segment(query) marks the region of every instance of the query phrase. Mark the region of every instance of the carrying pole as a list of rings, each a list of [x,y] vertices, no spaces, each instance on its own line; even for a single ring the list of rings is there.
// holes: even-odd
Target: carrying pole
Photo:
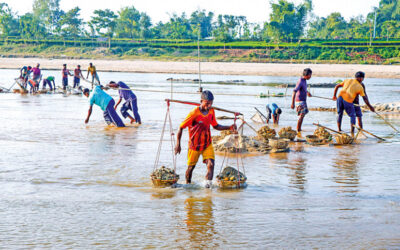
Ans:
[[[193,102],[187,101],[177,100],[169,99],[165,99],[166,102],[172,102],[184,104],[198,106],[200,106],[200,103]],[[224,112],[231,113],[237,116],[243,116],[243,114],[239,112],[231,111],[229,110],[216,107],[213,106],[212,108],[216,110]]]

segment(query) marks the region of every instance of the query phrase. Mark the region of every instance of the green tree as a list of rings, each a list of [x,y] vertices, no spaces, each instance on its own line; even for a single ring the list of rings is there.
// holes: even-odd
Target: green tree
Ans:
[[[61,19],[61,16],[65,14],[60,8],[60,0],[34,0],[33,5],[33,15],[36,20],[44,26],[48,33],[56,33],[57,29],[59,32],[59,23]]]
[[[296,5],[285,0],[279,0],[278,3],[271,3],[272,12],[270,15],[270,21],[264,26],[267,28],[267,32],[270,37],[276,40],[284,40],[288,41],[294,39],[298,39],[303,35],[306,24],[307,15],[311,12],[312,8],[312,0],[305,0],[302,4]]]
[[[390,20],[384,22],[381,27],[382,31],[381,37],[387,37],[388,40],[391,37],[398,37],[400,32],[399,31],[400,26],[400,22],[394,20]]]
[[[183,12],[181,16],[178,16],[175,12],[170,18],[169,22],[164,25],[165,32],[167,33],[167,37],[171,38],[172,39],[184,39],[193,38],[192,35],[193,37],[192,29],[188,19],[186,18],[186,14],[184,13]]]
[[[17,35],[18,33],[18,23],[16,17],[15,19],[15,15],[6,3],[0,3],[0,34],[3,36]]]
[[[326,27],[328,34],[328,38],[339,39],[344,39],[346,35],[347,25],[347,24],[344,18],[343,18],[339,12],[334,12],[329,15],[326,19]]]
[[[45,28],[41,22],[31,13],[26,13],[26,14],[20,17],[19,20],[19,29],[21,37],[31,39],[36,38],[41,38],[45,37],[47,33]]]
[[[215,40],[223,42],[229,42],[233,40],[233,36],[231,35],[232,31],[231,33],[226,18],[228,16],[218,15],[214,30],[213,31],[213,35],[215,39]]]
[[[61,33],[65,38],[65,36],[70,37],[77,37],[81,35],[82,33],[83,18],[79,18],[80,14],[80,9],[79,7],[75,7],[67,12],[62,17],[60,21]]]
[[[146,13],[141,13],[141,17],[139,21],[140,27],[140,38],[145,39],[151,38],[152,37],[151,26],[152,26],[151,19]]]
[[[116,31],[116,36],[122,38],[132,38],[139,37],[140,29],[140,23],[141,15],[139,11],[135,9],[135,7],[131,6],[133,7],[127,7],[123,8],[118,12],[119,16],[116,22],[116,26],[115,33]]]
[[[100,9],[94,11],[95,16],[92,17],[90,22],[93,26],[98,34],[101,36],[108,37],[113,37],[114,35],[116,24],[116,20],[118,16],[111,10],[110,9],[100,10]]]
[[[192,27],[196,27],[200,24],[200,38],[204,38],[208,37],[212,35],[212,21],[214,16],[214,12],[208,12],[207,14],[205,10],[199,10],[194,12],[193,12],[190,17],[189,21]],[[197,31],[196,34],[193,34],[194,37],[197,37]]]

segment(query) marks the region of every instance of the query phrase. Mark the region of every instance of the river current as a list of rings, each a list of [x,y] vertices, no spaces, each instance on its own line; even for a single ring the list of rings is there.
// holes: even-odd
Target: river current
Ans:
[[[372,112],[364,113],[364,129],[387,139],[383,144],[369,137],[354,145],[341,147],[292,144],[290,153],[250,156],[243,158],[249,187],[241,190],[204,189],[203,184],[206,168],[200,161],[194,171],[193,185],[183,185],[177,188],[153,188],[150,180],[167,106],[164,99],[171,98],[169,78],[198,78],[193,75],[114,73],[100,72],[100,79],[105,83],[111,80],[125,82],[132,88],[167,92],[136,92],[142,125],[117,128],[105,124],[100,108],[95,107],[89,124],[84,123],[89,105],[86,96],[51,94],[34,95],[0,94],[0,245],[4,248],[83,248],[119,249],[124,248],[250,248],[255,249],[278,248],[356,248],[400,248],[400,137]],[[286,92],[285,90],[260,85],[263,83],[297,83],[298,77],[225,76],[205,75],[202,80],[209,81],[232,80],[239,79],[258,84],[239,85],[204,84],[203,88],[216,92],[214,106],[241,112],[252,126],[260,128],[260,124],[253,123],[249,118],[255,113],[254,106],[265,112],[266,103],[276,102],[283,110],[280,126],[296,126],[297,114],[289,108],[291,98],[258,98],[249,94]],[[382,103],[398,101],[400,96],[398,80],[366,78],[365,82],[371,103]],[[311,112],[305,118],[303,135],[312,134],[315,122],[336,129],[335,112]],[[193,106],[172,103],[171,112],[173,127],[175,131]],[[188,134],[184,131],[182,154],[177,157],[177,171],[181,178],[180,183],[184,183]],[[18,70],[0,70],[0,83],[8,88],[18,74]],[[166,138],[161,153],[161,163],[171,167],[171,146]],[[182,92],[195,92],[199,86],[194,83],[175,83],[173,89]],[[333,107],[335,103],[328,100],[309,98],[309,107]],[[173,99],[199,101],[199,95],[173,93]],[[331,97],[333,89],[315,88],[311,90],[314,95]],[[333,82],[338,79],[313,77],[309,83]],[[396,126],[400,128],[400,116],[384,116]],[[217,154],[215,176],[220,171],[223,156]],[[44,71],[45,75],[56,75],[56,83],[60,85],[60,72]],[[344,116],[343,129],[349,131],[349,118]],[[230,125],[232,120],[221,120],[219,124]],[[110,94],[117,100],[117,91],[109,90]],[[244,134],[253,135],[253,131],[246,127]],[[228,114],[217,111],[216,116]],[[247,94],[242,96],[228,94]],[[214,136],[219,132],[212,130]]]

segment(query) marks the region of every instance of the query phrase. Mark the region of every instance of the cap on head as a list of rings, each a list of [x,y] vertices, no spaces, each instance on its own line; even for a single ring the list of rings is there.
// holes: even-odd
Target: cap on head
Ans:
[[[214,97],[211,91],[205,90],[204,90],[201,95],[201,100],[212,101],[214,100]]]
[[[27,67],[28,69],[32,69],[32,67],[30,66]]]
[[[83,90],[83,94],[89,93],[91,91],[87,88],[86,88]]]
[[[365,73],[361,71],[360,71],[355,74],[355,78],[365,78]]]
[[[278,113],[276,114],[281,114],[282,112],[283,111],[279,108],[278,107],[276,111]]]

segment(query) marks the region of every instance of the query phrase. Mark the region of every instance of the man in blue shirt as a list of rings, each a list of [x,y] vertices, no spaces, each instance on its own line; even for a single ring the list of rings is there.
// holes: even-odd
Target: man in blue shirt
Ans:
[[[269,123],[269,121],[272,117],[274,125],[279,123],[280,114],[282,113],[282,111],[275,102],[271,104],[267,104],[266,106],[267,114],[267,123]]]
[[[125,118],[129,117],[132,123],[136,121],[139,124],[141,124],[141,118],[138,112],[137,102],[137,98],[136,96],[124,82],[120,81],[117,84],[113,81],[111,81],[108,86],[115,89],[118,89],[120,98],[116,105],[115,104],[115,109],[117,109],[117,107],[121,102],[123,98],[125,101],[120,110],[123,117]],[[128,112],[128,110],[132,110],[135,118],[132,117]]]
[[[112,97],[105,92],[103,91],[101,86],[97,86],[90,92],[88,88],[83,89],[83,93],[84,95],[89,98],[90,106],[89,110],[88,111],[88,115],[84,123],[88,123],[92,112],[93,103],[97,105],[102,109],[104,113],[103,115],[106,122],[109,126],[112,122],[113,123],[118,127],[125,127],[125,126],[121,119],[118,115],[114,109],[114,106],[115,102]]]

